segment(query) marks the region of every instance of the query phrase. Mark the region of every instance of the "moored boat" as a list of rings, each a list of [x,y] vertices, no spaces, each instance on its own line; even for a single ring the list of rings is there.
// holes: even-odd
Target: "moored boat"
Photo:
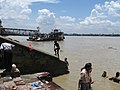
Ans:
[[[54,29],[54,31],[47,34],[40,34],[42,33],[38,34],[37,34],[29,36],[30,37],[26,40],[31,41],[54,41],[52,40],[63,41],[65,39],[64,35],[63,31],[62,33],[59,29]]]

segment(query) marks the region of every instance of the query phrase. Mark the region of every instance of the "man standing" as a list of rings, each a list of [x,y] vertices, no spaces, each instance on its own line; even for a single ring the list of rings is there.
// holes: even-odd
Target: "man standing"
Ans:
[[[12,68],[12,56],[13,58],[12,48],[16,45],[14,45],[10,43],[5,42],[1,44],[0,49],[1,50],[3,50],[4,55],[3,59],[4,57],[4,65],[6,70],[3,72],[10,72]]]
[[[54,47],[55,55],[58,55],[58,59],[59,57],[59,53],[60,47],[58,43],[56,42],[58,41],[54,41]]]

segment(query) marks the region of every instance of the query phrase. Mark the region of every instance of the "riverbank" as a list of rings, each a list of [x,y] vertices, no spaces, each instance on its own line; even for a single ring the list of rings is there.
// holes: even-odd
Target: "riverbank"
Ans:
[[[117,71],[119,71],[120,67],[120,61],[119,63],[120,57],[120,37],[109,37],[99,36],[95,37],[89,36],[90,37],[84,36],[66,36],[64,41],[60,41],[59,44],[61,48],[60,53],[60,59],[63,60],[66,56],[68,59],[69,65],[69,69],[70,73],[57,77],[54,78],[54,82],[61,86],[62,87],[66,90],[77,90],[78,81],[80,77],[80,68],[83,67],[86,62],[91,62],[93,66],[92,77],[95,82],[92,86],[93,90],[119,90],[120,86],[120,85],[113,82],[107,79],[101,77],[102,74],[104,70],[107,71],[108,75],[108,77],[110,77],[114,76]],[[34,48],[47,52],[53,55],[54,55],[53,46],[54,42],[48,41],[50,42],[35,42],[25,41],[27,40],[25,39],[29,37],[19,37],[12,36],[9,38],[12,38],[18,40],[22,43],[26,45],[28,45],[30,42]],[[30,82],[30,80],[33,80],[34,74],[30,74],[26,75],[22,75],[22,78],[26,79],[25,80],[25,81]]]

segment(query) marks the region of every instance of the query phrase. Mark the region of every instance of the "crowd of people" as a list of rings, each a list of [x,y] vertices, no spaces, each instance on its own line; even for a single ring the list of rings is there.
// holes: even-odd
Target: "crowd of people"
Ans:
[[[107,78],[109,78],[109,80],[112,80],[113,82],[120,83],[120,72],[116,72],[115,76],[114,77],[110,77],[110,78],[108,76],[106,71],[104,71],[102,75],[102,77]]]
[[[92,79],[91,75],[92,69],[92,63],[86,63],[84,67],[81,68],[80,77],[78,84],[78,90],[92,90],[91,84],[95,83],[94,82]],[[120,72],[116,72],[116,75],[114,77],[110,77],[110,79],[108,76],[106,71],[103,71],[103,72],[101,76],[105,78],[109,78],[109,80],[114,81],[112,82],[120,83]]]
[[[91,84],[95,83],[94,82],[92,79],[91,75],[92,69],[92,63],[86,63],[84,67],[81,68],[80,77],[78,84],[78,90],[91,90],[92,89]],[[57,56],[59,57],[60,46],[58,42],[56,41],[54,41],[54,47],[55,55],[59,55]],[[120,74],[119,72],[116,72],[116,75],[113,77],[109,78],[109,80],[111,80],[115,82],[120,83],[120,76],[119,78]],[[105,70],[102,75],[102,77],[107,78],[108,78],[107,73]],[[64,59],[66,60],[64,60],[68,67],[69,64],[67,60],[67,58]]]

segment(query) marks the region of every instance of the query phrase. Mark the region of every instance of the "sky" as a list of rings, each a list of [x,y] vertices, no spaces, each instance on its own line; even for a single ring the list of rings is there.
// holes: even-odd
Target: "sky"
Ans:
[[[3,28],[4,27],[20,28],[29,29],[37,29],[39,26],[41,34],[42,33],[48,33],[52,31],[52,30],[56,28],[59,29],[65,33],[69,33],[92,34],[103,34],[120,33],[120,0],[0,0],[0,18],[2,21]]]

